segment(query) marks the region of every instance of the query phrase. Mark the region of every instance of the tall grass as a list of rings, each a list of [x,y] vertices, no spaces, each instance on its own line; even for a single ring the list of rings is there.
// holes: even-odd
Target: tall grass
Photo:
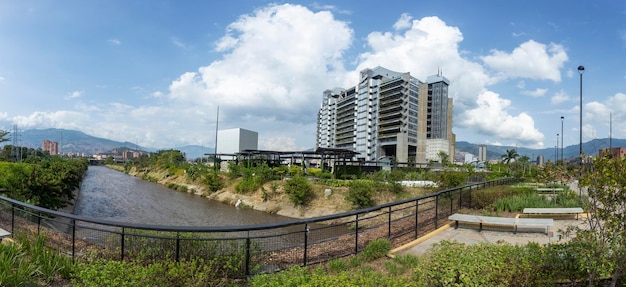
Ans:
[[[25,236],[16,236],[16,241],[8,243],[0,244],[0,286],[30,286],[38,284],[42,281],[45,282],[52,282],[58,278],[69,279],[74,271],[71,259],[45,246],[46,239],[42,235],[32,240]]]
[[[509,212],[522,212],[524,208],[539,208],[562,207],[582,207],[582,204],[579,198],[571,192],[562,192],[557,194],[555,199],[535,193],[527,193],[522,193],[509,197],[499,199],[493,204],[493,208],[498,212],[504,211]]]

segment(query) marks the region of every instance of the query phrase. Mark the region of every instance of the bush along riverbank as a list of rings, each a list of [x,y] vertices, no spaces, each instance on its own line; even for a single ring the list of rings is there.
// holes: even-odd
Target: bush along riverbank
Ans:
[[[216,172],[212,167],[204,164],[183,162],[166,164],[158,158],[178,158],[167,154],[172,152],[165,153],[122,165],[107,165],[111,168],[153,182],[158,183],[175,190],[191,193],[224,203],[294,218],[307,218],[338,213],[432,193],[438,189],[432,186],[422,187],[410,187],[399,184],[401,180],[424,181],[439,181],[443,176],[426,170],[388,171],[381,171],[371,174],[363,174],[350,179],[336,179],[330,174],[314,168],[309,168],[306,173],[298,166],[289,167],[285,166],[269,167],[264,164],[253,166],[236,165],[232,163],[223,171]],[[467,176],[448,176],[444,178],[454,178],[462,184]]]
[[[0,193],[5,196],[31,204],[46,208],[55,210],[72,204],[76,196],[84,175],[88,167],[88,163],[87,159],[68,159],[56,157],[46,157],[42,158],[30,158],[26,161],[17,163],[5,162],[0,162],[0,172],[3,176],[0,179]]]

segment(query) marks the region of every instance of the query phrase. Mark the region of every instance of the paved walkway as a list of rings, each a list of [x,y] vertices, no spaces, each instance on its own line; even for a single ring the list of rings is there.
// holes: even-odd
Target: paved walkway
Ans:
[[[475,244],[481,242],[487,242],[492,243],[505,242],[515,245],[523,245],[530,242],[535,242],[541,244],[564,242],[569,239],[563,237],[562,232],[567,226],[576,225],[583,226],[584,220],[567,218],[559,219],[554,218],[554,226],[550,227],[548,234],[545,233],[545,228],[519,230],[515,235],[511,229],[484,229],[479,232],[477,228],[470,226],[465,226],[461,225],[458,229],[454,229],[454,224],[446,225],[435,231],[417,240],[391,251],[391,255],[408,253],[410,254],[421,255],[433,247],[433,245],[443,240],[455,241],[467,244]]]

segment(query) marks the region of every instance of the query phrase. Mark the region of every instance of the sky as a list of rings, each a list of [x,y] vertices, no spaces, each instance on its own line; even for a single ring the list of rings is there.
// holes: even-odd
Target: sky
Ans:
[[[79,130],[91,135],[153,148],[169,148],[191,144],[214,147],[216,129],[241,128],[259,132],[259,150],[303,150],[315,147],[317,114],[324,90],[356,86],[359,70],[380,66],[399,72],[406,72],[423,81],[440,71],[450,82],[449,95],[454,101],[453,128],[457,141],[536,148],[550,148],[560,144],[561,136],[565,146],[578,145],[580,138],[580,96],[582,91],[582,142],[598,138],[626,138],[626,1],[460,1],[301,1],[285,2],[241,0],[220,1],[118,0],[0,0],[0,130],[57,128]],[[581,64],[585,68],[582,77],[577,69]]]

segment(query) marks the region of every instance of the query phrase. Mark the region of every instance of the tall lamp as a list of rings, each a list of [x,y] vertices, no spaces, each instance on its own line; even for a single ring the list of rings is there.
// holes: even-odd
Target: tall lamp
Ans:
[[[564,135],[563,130],[563,126],[564,116],[561,116],[561,161],[563,165],[565,165],[564,162],[563,147],[564,149],[563,141]]]
[[[580,132],[579,141],[579,164],[582,169],[583,159],[582,136],[582,107],[583,109],[582,102],[582,78],[585,69],[584,66],[580,65],[577,69],[579,73],[580,77],[580,105],[579,103],[580,109],[580,119],[579,134]]]

